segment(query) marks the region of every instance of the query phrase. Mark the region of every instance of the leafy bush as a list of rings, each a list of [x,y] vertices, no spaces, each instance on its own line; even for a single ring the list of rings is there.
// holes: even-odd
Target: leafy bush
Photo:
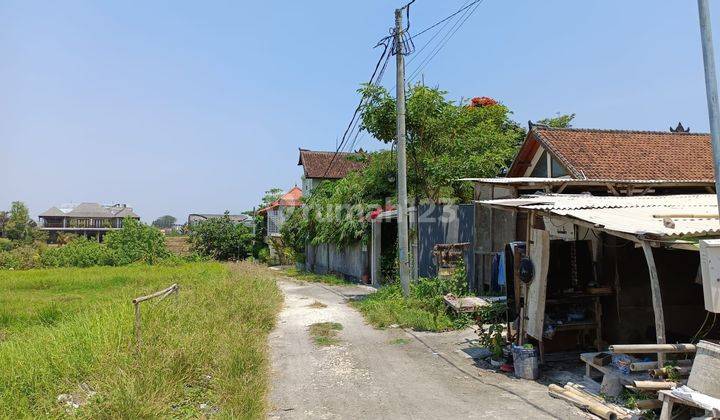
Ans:
[[[302,210],[297,210],[292,212],[287,220],[283,224],[280,230],[284,247],[288,248],[292,257],[296,262],[303,263],[305,262],[305,247],[308,240],[308,231],[307,229],[308,219],[304,217]]]
[[[234,223],[229,217],[229,213],[227,211],[223,217],[206,220],[194,225],[190,229],[189,241],[193,250],[203,256],[208,256],[220,260],[238,260],[247,258],[251,253],[252,249],[253,235],[252,231],[248,227],[238,223]]]
[[[404,298],[399,281],[383,287],[365,299],[354,303],[372,325],[382,328],[395,324],[400,326],[422,331],[444,331],[466,327],[471,321],[468,315],[456,315],[447,311],[443,300],[443,296],[450,293],[460,296],[467,294],[466,290],[459,287],[456,279],[430,279],[424,278],[410,284],[410,297]]]
[[[49,248],[41,254],[40,259],[42,266],[47,267],[75,267],[108,266],[117,265],[118,258],[116,253],[105,245],[79,236],[66,245],[58,247]]]
[[[0,238],[0,251],[11,251],[13,247],[13,242],[10,240],[6,238]]]
[[[263,263],[268,263],[270,259],[270,253],[269,248],[265,247],[266,248],[260,248],[258,252],[258,260]]]
[[[158,229],[144,224],[134,219],[129,218],[125,218],[123,222],[123,228],[119,230],[108,233],[105,237],[105,243],[110,250],[114,252],[116,265],[124,265],[135,262],[143,262],[152,264],[169,255],[164,237]]]
[[[31,269],[39,266],[39,250],[30,245],[23,245],[8,251],[0,251],[0,269],[12,269],[16,270],[23,269]]]

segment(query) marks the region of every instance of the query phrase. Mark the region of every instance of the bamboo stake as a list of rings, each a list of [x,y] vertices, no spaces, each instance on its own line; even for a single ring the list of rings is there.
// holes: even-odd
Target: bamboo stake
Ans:
[[[574,389],[562,388],[552,383],[549,387],[549,392],[561,395],[573,401],[576,406],[583,408],[592,413],[606,420],[617,420],[617,413],[611,408],[582,394],[581,391]]]
[[[674,382],[664,381],[645,381],[639,380],[637,381],[633,381],[633,385],[636,389],[641,390],[671,390],[677,387],[678,383]]]
[[[657,353],[692,353],[696,352],[696,346],[692,344],[626,344],[622,345],[613,345],[609,346],[609,351],[612,353],[628,353],[632,354]]]
[[[139,297],[132,300],[134,307],[134,313],[135,317],[134,322],[134,330],[137,349],[139,350],[142,344],[141,331],[141,314],[140,303],[155,298],[160,297],[161,301],[171,294],[175,293],[176,303],[179,290],[179,285],[175,283],[167,288],[146,296]]]

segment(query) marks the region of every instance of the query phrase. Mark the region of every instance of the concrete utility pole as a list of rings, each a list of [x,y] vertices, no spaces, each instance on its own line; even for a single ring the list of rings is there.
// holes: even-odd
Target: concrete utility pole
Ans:
[[[398,172],[397,176],[398,192],[397,220],[398,224],[399,270],[400,281],[405,296],[409,296],[410,268],[408,255],[409,241],[408,235],[407,186],[406,161],[406,133],[405,110],[405,75],[402,33],[402,15],[403,9],[396,9],[395,14],[395,42],[397,79],[396,83],[397,99],[397,152]]]
[[[718,202],[720,210],[720,111],[718,101],[717,79],[715,65],[714,50],[712,40],[712,33],[708,0],[698,0],[699,17],[705,76],[706,92],[709,115],[709,122],[711,133],[711,140],[713,151],[716,195],[718,195]]]

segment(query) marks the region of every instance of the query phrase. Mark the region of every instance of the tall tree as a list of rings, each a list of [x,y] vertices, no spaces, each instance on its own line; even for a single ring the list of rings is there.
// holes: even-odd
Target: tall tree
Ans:
[[[537,124],[544,125],[555,128],[572,128],[571,122],[575,117],[575,113],[569,114],[558,114],[554,117],[546,118],[537,121]]]
[[[36,237],[35,228],[36,224],[30,219],[29,211],[26,205],[20,201],[16,201],[11,204],[11,208],[8,214],[6,222],[4,224],[4,231],[7,238],[17,242],[29,243],[33,242]]]
[[[177,219],[173,216],[169,215],[164,215],[152,222],[152,226],[162,229],[165,228],[169,228],[176,224]]]
[[[407,134],[408,184],[411,194],[435,202],[450,200],[468,201],[472,199],[472,188],[466,183],[456,182],[458,178],[495,176],[511,161],[524,134],[524,130],[510,119],[511,113],[507,107],[490,98],[477,98],[467,102],[457,102],[446,99],[446,92],[417,84],[409,87],[407,95]],[[395,99],[385,88],[366,84],[360,91],[368,99],[362,113],[362,127],[379,140],[389,144],[396,138],[396,116]]]

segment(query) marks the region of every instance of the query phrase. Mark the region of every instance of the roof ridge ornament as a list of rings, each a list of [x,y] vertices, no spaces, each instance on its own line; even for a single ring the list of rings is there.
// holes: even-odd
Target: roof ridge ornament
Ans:
[[[673,129],[674,128],[670,127],[670,132],[677,133],[689,133],[690,131],[690,127],[685,128],[680,121],[678,123],[677,127]]]

